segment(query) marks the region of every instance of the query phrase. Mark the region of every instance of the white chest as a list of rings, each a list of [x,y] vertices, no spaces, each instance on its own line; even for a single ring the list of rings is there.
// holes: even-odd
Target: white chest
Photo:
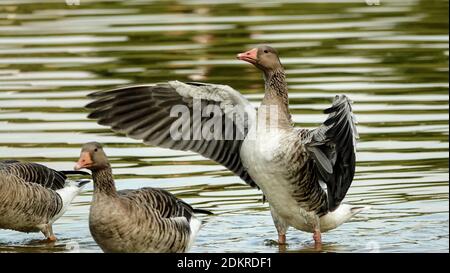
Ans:
[[[243,164],[254,181],[259,186],[270,203],[272,207],[279,207],[281,211],[287,208],[297,208],[297,204],[291,195],[291,188],[288,181],[286,181],[286,174],[287,170],[282,143],[283,136],[281,131],[274,131],[267,133],[258,133],[254,139],[251,138],[245,139],[241,149],[241,156]],[[285,214],[294,213],[289,211],[285,211]]]
[[[312,227],[310,221],[312,214],[301,208],[294,197],[294,190],[288,178],[290,176],[288,172],[288,164],[293,164],[287,161],[288,156],[284,153],[288,152],[285,141],[287,132],[279,131],[275,131],[266,133],[257,132],[255,139],[249,138],[244,140],[241,150],[241,155],[242,161],[248,172],[255,182],[263,192],[273,210],[291,226],[301,230],[310,231]]]
[[[248,137],[244,141],[241,152],[245,158],[244,161],[250,162],[249,166],[255,164],[269,164],[275,160],[275,156],[279,153],[281,136],[281,131],[273,129],[268,132],[262,132],[258,131],[253,127],[249,132]]]

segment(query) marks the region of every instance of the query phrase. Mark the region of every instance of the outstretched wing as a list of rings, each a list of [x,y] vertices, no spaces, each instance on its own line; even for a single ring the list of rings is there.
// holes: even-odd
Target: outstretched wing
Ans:
[[[26,162],[22,162],[15,160],[2,160],[0,163],[0,169],[3,173],[12,175],[18,177],[27,182],[36,183],[53,190],[57,190],[63,188],[65,184],[66,179],[66,175],[62,172],[60,172],[37,163]]]
[[[200,154],[221,164],[236,174],[251,186],[256,187],[256,185],[247,172],[241,162],[240,151],[242,143],[255,116],[255,110],[250,104],[240,93],[228,86],[202,83],[184,83],[177,81],[171,81],[166,83],[125,87],[108,91],[102,91],[93,93],[88,96],[96,100],[85,106],[92,111],[88,118],[97,119],[100,125],[110,126],[112,130],[123,133],[132,138],[142,140],[147,144],[178,150],[192,151]]]
[[[305,146],[310,155],[314,158],[316,169],[322,181],[327,185],[328,201],[329,210],[332,211],[339,206],[340,203],[344,198],[353,180],[355,171],[356,151],[356,139],[359,137],[356,129],[356,122],[352,112],[351,101],[344,95],[335,97],[332,106],[323,112],[330,115],[323,124],[310,132],[309,138],[305,142]]]

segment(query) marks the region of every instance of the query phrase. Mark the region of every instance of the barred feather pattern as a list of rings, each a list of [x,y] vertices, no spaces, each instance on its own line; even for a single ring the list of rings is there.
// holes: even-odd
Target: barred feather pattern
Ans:
[[[327,186],[328,200],[328,208],[331,212],[336,209],[344,198],[354,178],[356,163],[356,141],[358,137],[358,133],[356,129],[356,120],[351,107],[352,102],[344,95],[339,95],[334,98],[332,106],[323,112],[329,114],[327,118],[323,124],[317,128],[308,132],[304,137],[303,142],[309,155],[314,159],[316,173]]]
[[[0,170],[0,228],[5,229],[10,229],[25,232],[35,232],[40,231],[39,226],[47,224],[61,211],[63,204],[61,197],[54,191],[38,184],[34,183],[29,183],[20,177]]]
[[[43,187],[55,190],[63,188],[65,184],[66,177],[63,173],[47,167],[43,165],[35,163],[29,162],[22,162],[15,160],[4,160],[0,162],[0,171],[14,175],[21,178],[25,181],[42,185]]]
[[[279,108],[278,116],[279,121],[277,121],[281,124],[286,120],[288,125],[292,125],[292,118],[289,109],[288,87],[286,81],[286,77],[283,69],[281,68],[278,70],[271,71],[265,73],[265,96],[263,100],[262,104],[267,105],[277,105]]]
[[[258,187],[246,171],[241,162],[239,152],[250,123],[252,122],[249,117],[253,116],[254,109],[251,105],[240,93],[228,86],[203,83],[184,83],[177,81],[172,81],[167,83],[124,87],[116,89],[92,93],[88,96],[96,100],[85,106],[92,111],[87,118],[97,119],[99,124],[108,126],[114,131],[125,134],[132,138],[142,140],[147,144],[171,149],[196,152],[226,167],[251,186]],[[180,119],[169,115],[174,106],[185,106],[191,114],[194,113],[193,102],[201,100],[201,110],[209,106],[219,106],[221,114],[222,133],[233,132],[233,136],[223,135],[209,139],[202,137],[199,141],[193,136],[195,128],[201,128],[210,118],[204,117],[197,119],[187,117],[191,120],[182,120],[181,124],[190,124],[184,139],[173,139],[170,134],[170,127]],[[246,111],[247,116],[241,116],[238,111],[232,111],[237,106]]]
[[[322,216],[328,212],[327,197],[326,193],[319,184],[319,177],[315,169],[315,162],[305,149],[303,141],[308,137],[309,130],[305,129],[301,129],[299,130],[294,130],[284,136],[281,141],[283,148],[277,154],[274,161],[283,162],[283,167],[287,170],[284,172],[284,179],[290,182],[291,190],[291,195],[302,209],[309,212],[315,212],[318,216]]]

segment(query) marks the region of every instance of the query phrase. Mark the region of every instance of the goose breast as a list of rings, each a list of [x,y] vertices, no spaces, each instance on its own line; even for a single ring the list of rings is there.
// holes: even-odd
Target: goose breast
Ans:
[[[241,156],[244,165],[251,176],[258,184],[271,206],[272,210],[291,226],[303,231],[312,232],[316,212],[327,208],[322,208],[326,203],[326,195],[319,183],[315,183],[308,178],[308,172],[301,172],[302,169],[310,169],[307,165],[311,163],[302,144],[298,139],[298,135],[295,130],[285,129],[272,129],[263,134],[256,132],[254,140],[249,137],[245,139],[241,151]],[[317,199],[321,200],[317,206],[311,206],[317,203]]]

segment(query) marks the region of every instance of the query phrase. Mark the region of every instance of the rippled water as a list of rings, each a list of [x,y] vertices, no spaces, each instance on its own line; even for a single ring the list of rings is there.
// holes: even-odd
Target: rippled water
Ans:
[[[370,205],[373,209],[323,236],[325,252],[383,251],[388,252],[449,252],[448,157],[448,1],[381,0],[379,6],[368,6],[364,0],[320,1],[313,0],[293,1],[182,0],[178,1],[111,0],[107,1],[81,0],[79,6],[67,6],[64,0],[1,0],[0,5],[0,159],[15,158],[39,162],[58,169],[72,169],[82,143],[95,140],[106,144],[106,151],[111,159],[119,189],[149,186],[164,187],[195,206],[212,210],[216,215],[202,218],[206,223],[192,252],[279,252],[278,246],[265,245],[265,239],[276,239],[276,234],[267,204],[261,203],[261,193],[250,188],[222,167],[195,154],[144,146],[140,142],[117,135],[87,119],[83,107],[88,101],[85,96],[90,92],[128,83],[149,83],[173,79],[202,81],[229,84],[242,92],[257,105],[264,95],[261,75],[251,66],[234,59],[235,54],[260,43],[270,44],[279,50],[288,75],[290,91],[290,106],[297,126],[315,127],[326,118],[320,111],[329,106],[334,94],[345,93],[354,100],[360,134],[357,173],[345,202]],[[59,240],[54,246],[41,244],[42,235],[0,230],[0,251],[14,252],[33,251],[45,252],[66,251],[100,252],[88,231],[88,209],[92,194],[92,184],[84,193],[76,199],[72,207],[53,227]],[[311,235],[292,229],[288,233],[288,251],[313,251]]]

